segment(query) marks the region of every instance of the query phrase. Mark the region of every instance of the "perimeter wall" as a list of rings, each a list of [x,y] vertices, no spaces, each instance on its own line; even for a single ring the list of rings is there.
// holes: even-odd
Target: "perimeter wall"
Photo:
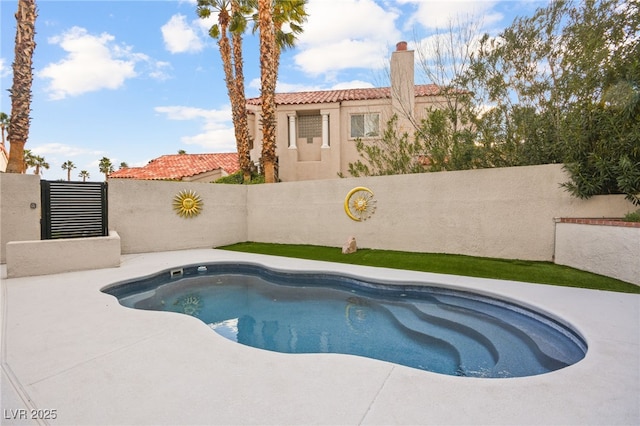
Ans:
[[[120,237],[123,254],[213,247],[230,244],[247,240],[247,195],[246,186],[186,182],[150,181],[123,179],[112,179],[108,181],[109,228],[116,230]],[[201,198],[202,206],[200,214],[189,218],[179,216],[173,208],[174,197],[182,191],[193,191]]]
[[[35,175],[0,173],[0,263],[6,263],[6,244],[11,241],[39,240],[41,236],[40,227],[40,177]]]
[[[325,245],[342,247],[349,236],[355,236],[359,247],[437,253],[449,253],[502,258],[553,261],[555,217],[620,217],[636,208],[621,195],[594,197],[588,200],[576,199],[559,186],[568,179],[560,165],[533,166],[346,179],[308,181],[249,186],[247,205],[248,241]],[[358,223],[348,218],[343,209],[344,196],[356,186],[368,187],[375,195],[377,210],[369,220]]]
[[[359,247],[423,252],[448,253],[504,258],[553,261],[555,250],[556,217],[620,217],[636,208],[621,195],[599,196],[586,200],[573,198],[559,186],[568,179],[560,164],[536,166],[362,178],[335,179],[246,186],[185,182],[144,181],[124,179],[109,179],[109,228],[120,236],[121,254],[213,247],[245,241],[342,246],[350,236],[355,236]],[[9,241],[40,240],[40,190],[38,176],[0,174],[1,262],[6,263],[6,246]],[[367,221],[355,222],[345,214],[343,204],[346,195],[353,187],[365,186],[373,192],[377,205],[376,213]],[[173,209],[173,198],[182,190],[195,191],[203,201],[201,215],[189,218],[179,217]]]
[[[605,221],[578,221],[586,223],[578,223],[569,219],[556,224],[556,236],[555,259],[556,264],[571,266],[575,268],[608,276],[640,285],[640,223]],[[603,225],[593,222],[605,222]]]

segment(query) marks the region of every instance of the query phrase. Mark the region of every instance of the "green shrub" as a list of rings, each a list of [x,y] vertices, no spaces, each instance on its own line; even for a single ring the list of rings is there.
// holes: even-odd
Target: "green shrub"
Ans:
[[[232,184],[242,184],[243,182],[243,175],[242,171],[240,171],[233,174],[222,177],[214,181],[213,183]]]
[[[231,184],[243,184],[244,182],[243,174],[242,170],[227,176],[221,177],[212,183]],[[249,184],[255,184],[264,183],[264,176],[257,174],[252,174]]]
[[[622,220],[629,222],[640,222],[640,209],[639,209],[634,212],[627,213],[624,217],[624,219]]]

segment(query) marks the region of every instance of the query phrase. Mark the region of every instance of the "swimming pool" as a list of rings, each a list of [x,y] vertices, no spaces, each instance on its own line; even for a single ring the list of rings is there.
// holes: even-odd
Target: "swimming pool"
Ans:
[[[397,283],[369,280],[326,272],[294,272],[271,269],[257,264],[228,262],[191,265],[163,271],[151,276],[113,284],[101,290],[116,297],[123,306],[139,309],[175,312],[197,317],[222,336],[242,344],[262,349],[288,353],[338,353],[363,356],[448,375],[479,377],[518,377],[542,374],[569,366],[583,359],[588,348],[581,336],[569,326],[543,313],[493,297],[439,287],[424,283]]]

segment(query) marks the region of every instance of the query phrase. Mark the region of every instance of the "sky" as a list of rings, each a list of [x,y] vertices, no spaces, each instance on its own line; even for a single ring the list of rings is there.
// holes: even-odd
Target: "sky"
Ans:
[[[97,165],[102,157],[109,158],[117,170],[123,161],[130,167],[143,166],[156,157],[184,150],[188,153],[236,152],[230,108],[217,42],[207,34],[215,18],[203,20],[196,15],[196,0],[113,0],[109,1],[37,0],[36,42],[30,135],[25,148],[46,159],[51,168],[42,171],[42,178],[49,180],[67,179],[67,173],[60,165],[71,160],[76,167],[71,173],[72,180],[81,180],[78,176],[81,170],[89,171],[89,181],[105,180]],[[479,33],[495,35],[511,24],[516,16],[529,16],[548,0],[308,0],[308,19],[295,47],[281,55],[277,92],[388,86],[388,60],[398,41],[407,41],[413,50],[454,23],[464,24],[470,20],[479,26]],[[17,0],[0,0],[0,111],[10,115],[11,103],[8,90],[12,86]],[[244,38],[244,69],[247,98],[259,96],[260,76],[258,37],[249,31]],[[416,67],[415,84],[432,83]]]

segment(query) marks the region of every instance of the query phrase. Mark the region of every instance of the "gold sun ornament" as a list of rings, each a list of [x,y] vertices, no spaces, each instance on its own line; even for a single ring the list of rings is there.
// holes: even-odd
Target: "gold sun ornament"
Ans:
[[[376,203],[373,192],[369,189],[365,187],[355,187],[347,195],[344,202],[344,209],[349,218],[355,221],[363,221],[369,219],[375,211],[376,207]]]
[[[177,214],[182,217],[189,218],[199,215],[202,207],[202,201],[199,195],[193,191],[189,190],[183,190],[174,197],[173,202],[173,207]]]

